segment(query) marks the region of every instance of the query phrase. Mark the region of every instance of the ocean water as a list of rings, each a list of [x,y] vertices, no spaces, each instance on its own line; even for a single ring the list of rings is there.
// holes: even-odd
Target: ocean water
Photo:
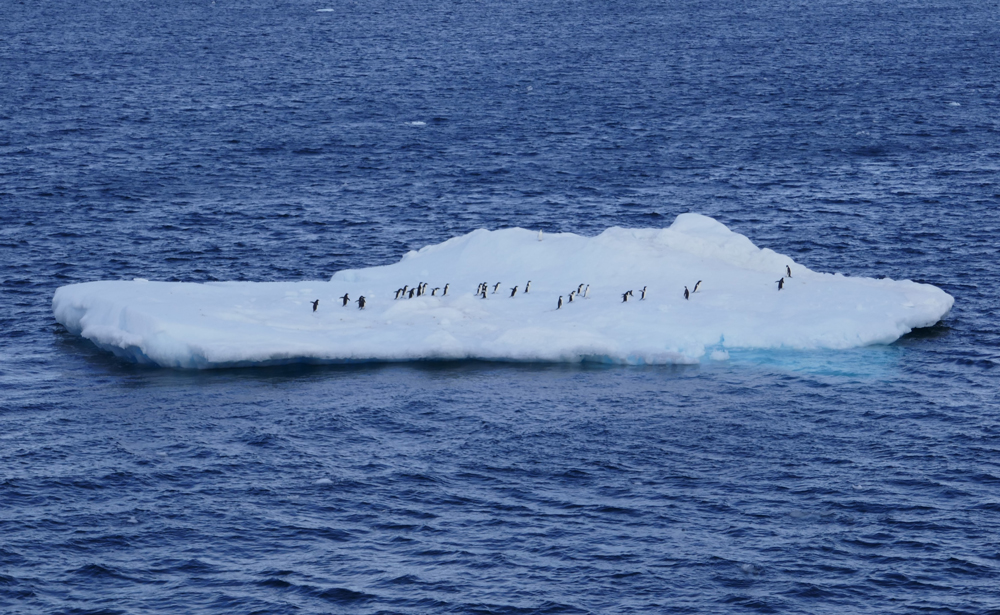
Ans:
[[[0,613],[1000,613],[1000,310],[1000,6],[995,2],[555,1],[264,0],[6,2],[0,22]],[[179,372],[125,364],[61,329],[50,314],[51,295],[59,285],[100,279],[225,280],[323,280],[339,269],[390,263],[406,252],[478,228],[520,227],[594,235],[610,226],[663,227],[688,210],[703,213],[815,270],[926,281],[956,296],[948,318],[888,346],[837,352],[731,352],[728,361],[659,368],[469,363],[428,363]]]

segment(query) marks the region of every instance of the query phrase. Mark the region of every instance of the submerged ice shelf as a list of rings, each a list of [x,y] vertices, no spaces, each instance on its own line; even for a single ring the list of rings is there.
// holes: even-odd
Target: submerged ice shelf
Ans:
[[[428,359],[467,359],[560,362],[598,361],[633,364],[694,363],[704,356],[725,357],[725,349],[838,349],[891,342],[915,328],[933,325],[950,311],[954,298],[935,286],[906,281],[860,278],[813,272],[700,214],[682,214],[666,229],[609,229],[592,239],[568,233],[543,235],[519,228],[494,231],[479,230],[405,255],[398,264],[338,272],[327,282],[255,283],[251,282],[189,283],[135,281],[100,281],[60,287],[52,300],[56,320],[73,332],[122,357],[166,367],[203,368],[294,362],[402,361]],[[393,300],[397,288],[422,282],[433,288],[450,284],[449,294]],[[589,297],[555,307],[582,283],[590,285]],[[366,297],[365,310],[352,303],[344,308],[338,296]],[[490,284],[486,300],[473,295],[480,281]],[[682,293],[702,279],[700,290],[686,300]],[[788,266],[793,273],[779,292],[777,283]],[[632,288],[635,297],[623,304],[621,294]],[[646,300],[639,300],[642,287],[648,288]],[[530,279],[530,294],[522,293]],[[314,313],[311,301],[321,301]]]

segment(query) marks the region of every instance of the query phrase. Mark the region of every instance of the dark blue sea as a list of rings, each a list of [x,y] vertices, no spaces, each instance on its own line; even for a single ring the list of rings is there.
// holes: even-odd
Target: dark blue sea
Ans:
[[[744,613],[1000,613],[1000,5],[995,0],[607,0],[159,0],[0,1],[0,612],[5,614]],[[663,227],[686,211],[703,213],[817,271],[931,282],[956,297],[947,319],[886,346],[839,352],[733,352],[729,361],[682,367],[615,367],[467,362],[177,371],[126,364],[62,329],[51,315],[51,295],[61,285],[103,279],[315,281],[340,270],[395,262],[407,251],[480,228],[521,227],[595,235],[609,226]]]

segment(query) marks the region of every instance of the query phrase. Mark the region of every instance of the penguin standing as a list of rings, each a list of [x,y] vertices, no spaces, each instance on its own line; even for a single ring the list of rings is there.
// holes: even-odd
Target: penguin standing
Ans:
[[[516,286],[512,288],[510,297],[512,298],[515,296],[518,289],[518,286]]]
[[[698,280],[693,289],[692,294],[697,292],[702,282],[702,280]]]
[[[786,265],[786,277],[791,278],[792,276],[790,268],[790,266]]]
[[[487,294],[488,288],[483,286],[480,296],[483,299],[487,299]]]
[[[401,293],[402,293],[403,289],[401,288],[396,290],[394,300],[398,300]]]
[[[450,283],[446,283],[446,284],[443,290],[443,296],[447,296]]]
[[[543,234],[542,230],[539,230],[538,235],[538,241],[542,241],[543,239]]]
[[[627,290],[622,296],[623,300],[622,302],[624,303],[628,301],[629,293]]]
[[[641,300],[645,300],[646,296],[646,291],[647,287],[645,286],[644,286],[641,291],[640,301]]]
[[[575,293],[575,291],[571,291],[568,297],[568,302],[573,302]]]
[[[342,306],[346,306],[347,305],[349,301],[349,297],[347,293],[345,293],[345,295],[341,297],[339,298],[341,298],[343,302]]]
[[[494,286],[493,291],[494,295],[496,293],[501,283],[499,282],[497,282]]]
[[[410,289],[408,294],[408,298],[412,299],[414,297],[415,291],[418,289],[412,288],[414,289]]]
[[[440,290],[440,287],[434,287],[436,288],[432,289],[432,297],[435,296],[437,291]]]
[[[684,297],[687,301],[689,298],[690,294],[688,289],[685,285],[684,290]]]
[[[316,300],[311,302],[313,306],[313,312],[316,312],[318,307],[319,301],[320,300]]]
[[[784,282],[784,278],[782,278],[777,281],[779,291],[783,289]]]
[[[578,295],[582,293],[584,285],[582,282],[581,284],[579,284],[577,291],[576,289],[576,294]]]
[[[407,294],[409,288],[408,285],[404,285],[400,296],[405,298],[405,297]]]
[[[557,311],[559,308],[560,310],[563,305],[563,300],[562,296],[559,296],[557,307]]]
[[[366,300],[364,296],[360,296],[358,300],[357,301],[359,308],[360,309],[364,309],[366,304]]]
[[[526,285],[524,291],[525,294],[529,293],[531,281],[529,280]]]
[[[480,283],[477,285],[477,289],[475,294],[478,296],[480,293],[481,295],[482,287],[482,283]]]
[[[584,299],[589,298],[589,285],[588,283],[584,291]]]
[[[416,288],[417,292],[416,293],[417,298],[423,294],[423,289],[424,283],[420,282]]]

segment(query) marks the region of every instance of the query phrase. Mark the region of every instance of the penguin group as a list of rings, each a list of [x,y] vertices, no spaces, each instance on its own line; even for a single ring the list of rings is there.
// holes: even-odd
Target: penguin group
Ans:
[[[784,286],[786,278],[792,278],[792,273],[789,265],[786,265],[785,270],[785,276],[776,281],[778,287],[778,291],[782,290]]]
[[[492,288],[492,292],[490,292],[490,285],[486,282],[480,282],[477,287],[474,295],[485,300],[489,294],[496,294],[502,283],[500,282],[495,283]],[[514,298],[517,294],[520,286],[516,285],[510,289],[510,298]],[[528,294],[530,290],[531,280],[526,283],[523,294]]]
[[[580,283],[577,288],[571,291],[568,295],[568,302],[571,303],[576,299],[583,298],[589,298],[589,284]],[[562,297],[561,295],[557,305],[557,309],[560,309],[563,304]]]
[[[689,300],[691,295],[698,292],[702,280],[698,280],[694,286],[694,290],[689,291],[686,285],[684,288],[684,292],[683,295],[685,300]]]
[[[561,309],[565,303],[572,303],[581,298],[589,298],[590,284],[581,283],[566,295],[559,295],[556,310]],[[427,294],[429,284],[425,282],[419,282],[416,286],[412,287],[405,285],[395,291],[394,300],[418,297]],[[474,295],[482,299],[487,299],[489,294],[497,294],[501,285],[501,281],[491,285],[486,282],[479,282]],[[451,283],[447,283],[442,287],[435,287],[430,290],[430,295],[435,298],[441,290],[441,297],[448,296]],[[699,291],[703,280],[698,280],[691,291],[686,285],[683,294],[684,300],[690,300],[691,296]],[[785,276],[777,281],[779,291],[783,289],[785,278],[791,278],[791,269],[786,264],[785,271]],[[635,293],[631,289],[621,294],[622,303],[626,303],[631,299],[635,300]],[[365,309],[368,300],[363,295],[356,300],[359,309]],[[639,302],[647,299],[648,286],[643,286],[639,293]],[[516,285],[510,289],[509,298],[515,298],[521,289],[520,285]],[[532,281],[528,280],[523,288],[522,294],[529,294]],[[351,301],[347,293],[340,298],[344,307]],[[320,300],[310,301],[313,307],[313,312],[317,311]]]
[[[411,288],[407,285],[396,290],[394,299],[397,300],[403,298],[407,298],[411,299],[415,297],[420,297],[427,293],[428,283],[421,282],[415,287]],[[442,296],[446,296],[450,287],[450,283],[446,283],[443,289]],[[441,287],[436,287],[431,290],[431,296],[436,296],[437,291],[442,290]]]

